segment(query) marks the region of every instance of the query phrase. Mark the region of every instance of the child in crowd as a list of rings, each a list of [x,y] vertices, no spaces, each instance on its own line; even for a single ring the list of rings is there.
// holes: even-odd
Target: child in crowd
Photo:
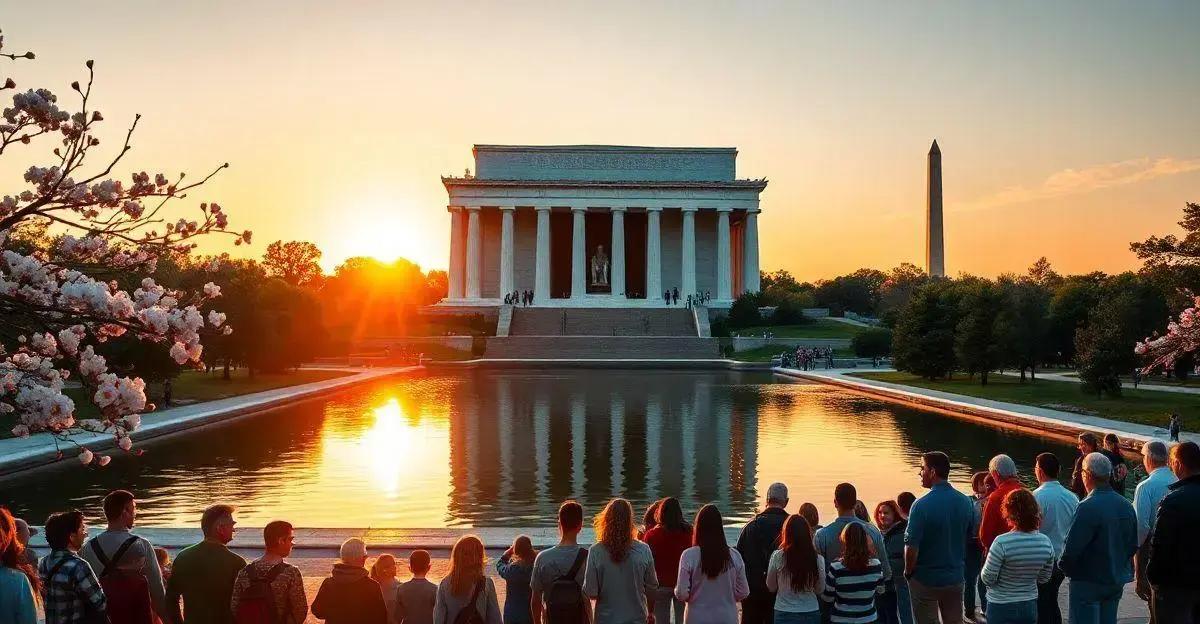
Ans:
[[[388,615],[389,622],[396,622],[396,611],[397,593],[400,583],[396,578],[397,566],[395,559],[391,554],[382,554],[373,563],[370,570],[370,577],[380,585]]]
[[[171,565],[169,553],[165,548],[155,546],[154,551],[164,584],[168,581],[171,575]]]
[[[865,624],[877,621],[876,596],[884,591],[882,564],[872,551],[871,543],[861,523],[854,522],[847,524],[840,535],[842,555],[828,568],[823,599],[831,603],[830,620],[833,624]]]
[[[531,539],[525,535],[519,535],[514,541],[512,546],[504,553],[497,563],[497,570],[501,578],[505,579],[507,595],[503,612],[503,621],[507,624],[532,624],[532,617],[530,608],[531,584],[534,561],[538,552],[533,549]]]
[[[393,621],[403,624],[432,624],[437,591],[437,585],[427,580],[426,575],[430,569],[430,554],[424,550],[415,550],[409,556],[409,567],[413,578],[399,585],[396,591],[395,614]]]

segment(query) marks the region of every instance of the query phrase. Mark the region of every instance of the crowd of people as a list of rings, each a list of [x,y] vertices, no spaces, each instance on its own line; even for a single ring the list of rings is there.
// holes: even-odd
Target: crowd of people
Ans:
[[[594,517],[594,544],[579,544],[585,509],[575,501],[565,501],[557,511],[558,543],[537,553],[529,537],[520,535],[494,564],[508,596],[501,610],[496,583],[487,573],[486,547],[476,535],[461,536],[451,548],[448,573],[436,584],[425,578],[431,567],[429,552],[417,549],[409,556],[410,581],[398,582],[396,558],[383,553],[368,566],[368,546],[358,537],[344,541],[330,575],[323,580],[311,604],[311,615],[331,624],[729,624],[740,620],[744,624],[959,624],[963,622],[1060,624],[1059,587],[1069,577],[1069,621],[1075,624],[1115,624],[1125,585],[1133,581],[1156,623],[1200,622],[1200,446],[1150,441],[1141,448],[1148,478],[1137,484],[1132,503],[1123,495],[1125,464],[1089,432],[1081,435],[1070,488],[1061,484],[1059,459],[1044,452],[1034,459],[1035,491],[1022,486],[1014,459],[1001,453],[973,478],[971,496],[950,485],[951,461],[943,452],[924,453],[919,471],[924,496],[905,492],[868,510],[851,483],[837,484],[832,497],[838,516],[822,526],[816,505],[804,503],[791,515],[786,484],[769,485],[763,510],[743,527],[734,546],[727,544],[721,511],[705,504],[689,524],[676,497],[654,502],[638,524],[628,500],[613,499]],[[236,528],[233,506],[210,505],[201,516],[202,541],[180,551],[173,561],[133,531],[138,508],[133,493],[118,489],[104,497],[105,530],[90,537],[83,513],[76,510],[51,514],[43,526],[49,553],[39,559],[28,546],[30,527],[0,506],[0,624],[35,624],[40,602],[47,623],[300,624],[310,611],[300,570],[288,563],[296,534],[291,524],[274,520],[263,529],[263,555],[249,563],[228,548]]]
[[[798,346],[791,350],[781,353],[781,367],[796,368],[804,370],[814,370],[821,366],[827,369],[834,368],[834,349],[830,347],[810,347]]]

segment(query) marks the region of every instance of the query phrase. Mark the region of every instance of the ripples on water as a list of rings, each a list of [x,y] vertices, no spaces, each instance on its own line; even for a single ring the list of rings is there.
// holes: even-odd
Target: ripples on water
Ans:
[[[817,505],[823,518],[833,517],[832,492],[837,482],[852,481],[869,507],[904,490],[920,493],[917,471],[923,451],[947,450],[954,461],[953,481],[966,491],[971,472],[984,469],[992,454],[1008,452],[1027,475],[1037,453],[1050,449],[1069,467],[1075,451],[1063,443],[886,403],[829,386],[786,382],[765,373],[630,371],[478,371],[454,375],[418,376],[375,384],[150,446],[141,458],[119,457],[105,470],[66,468],[3,483],[1,497],[19,514],[41,523],[49,512],[75,506],[99,522],[101,496],[117,487],[131,489],[139,498],[139,524],[161,526],[195,526],[204,506],[221,500],[239,506],[239,524],[256,527],[281,517],[305,527],[552,526],[558,503],[576,497],[592,513],[615,494],[629,498],[639,511],[660,496],[677,496],[689,514],[705,502],[717,502],[731,524],[751,518],[767,485],[780,480],[791,488],[792,509],[807,500]]]

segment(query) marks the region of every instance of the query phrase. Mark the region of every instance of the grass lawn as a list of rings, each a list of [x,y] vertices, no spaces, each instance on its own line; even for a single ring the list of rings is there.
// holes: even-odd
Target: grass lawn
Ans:
[[[828,319],[815,319],[813,323],[798,325],[787,325],[763,327],[752,327],[732,331],[741,336],[761,335],[768,331],[773,332],[776,337],[783,338],[834,339],[850,339],[869,328]]]
[[[1181,414],[1185,431],[1200,430],[1200,397],[1190,394],[1125,389],[1120,398],[1099,398],[1082,392],[1080,384],[1074,382],[1039,380],[1022,384],[1018,377],[990,375],[987,387],[964,376],[949,380],[932,381],[901,372],[869,372],[851,374],[860,377],[981,398],[1040,407],[1085,413],[1120,421],[1157,426],[1165,429],[1171,412],[1177,411]]]
[[[745,362],[768,362],[775,356],[789,350],[788,347],[780,345],[770,345],[747,350],[738,351],[733,354],[732,359]],[[853,352],[849,349],[834,349],[834,356],[837,358],[845,358],[854,357]]]
[[[1156,375],[1144,376],[1141,381],[1142,384],[1192,387],[1200,386],[1200,377],[1195,376],[1191,376],[1183,380],[1178,379],[1173,376]],[[1074,371],[1065,371],[1059,374],[1066,376],[1077,377],[1078,373]],[[1126,375],[1119,377],[1123,383],[1132,383],[1132,377]]]
[[[302,369],[286,373],[258,374],[252,380],[245,369],[231,370],[231,380],[222,379],[221,369],[216,369],[212,374],[196,371],[184,371],[173,383],[173,401],[180,403],[192,403],[208,401],[335,378],[353,374],[347,371]],[[67,388],[64,392],[76,402],[76,419],[93,418],[98,417],[98,410],[84,395],[84,390],[80,388]],[[11,429],[16,420],[10,415],[0,416],[0,438],[11,437]],[[150,384],[147,390],[149,400],[156,403],[161,400],[162,384]]]

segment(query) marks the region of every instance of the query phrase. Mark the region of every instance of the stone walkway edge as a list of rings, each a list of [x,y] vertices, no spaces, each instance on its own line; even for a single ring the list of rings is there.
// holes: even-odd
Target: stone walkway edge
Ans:
[[[835,369],[807,371],[777,367],[773,371],[779,375],[833,385],[893,401],[948,413],[953,416],[967,418],[1022,429],[1031,430],[1065,439],[1074,439],[1081,431],[1114,432],[1127,441],[1137,441],[1137,447],[1127,446],[1128,451],[1137,453],[1141,445],[1151,440],[1168,440],[1168,433],[1165,428],[1119,421],[1101,417],[986,399],[852,376],[848,372],[888,372],[881,369]],[[1200,435],[1185,433],[1182,439],[1200,441]]]
[[[329,368],[356,373],[336,378],[177,407],[151,414],[132,436],[136,447],[149,441],[277,408],[297,402],[331,394],[367,382],[419,370],[419,366],[380,368]],[[11,438],[0,440],[0,481],[20,473],[69,461],[76,461],[77,448],[69,442],[56,444],[54,439],[47,434],[36,434],[26,438]],[[81,433],[70,437],[74,442],[85,446],[94,452],[118,452],[112,433]],[[62,460],[55,457],[60,447],[64,454]]]

